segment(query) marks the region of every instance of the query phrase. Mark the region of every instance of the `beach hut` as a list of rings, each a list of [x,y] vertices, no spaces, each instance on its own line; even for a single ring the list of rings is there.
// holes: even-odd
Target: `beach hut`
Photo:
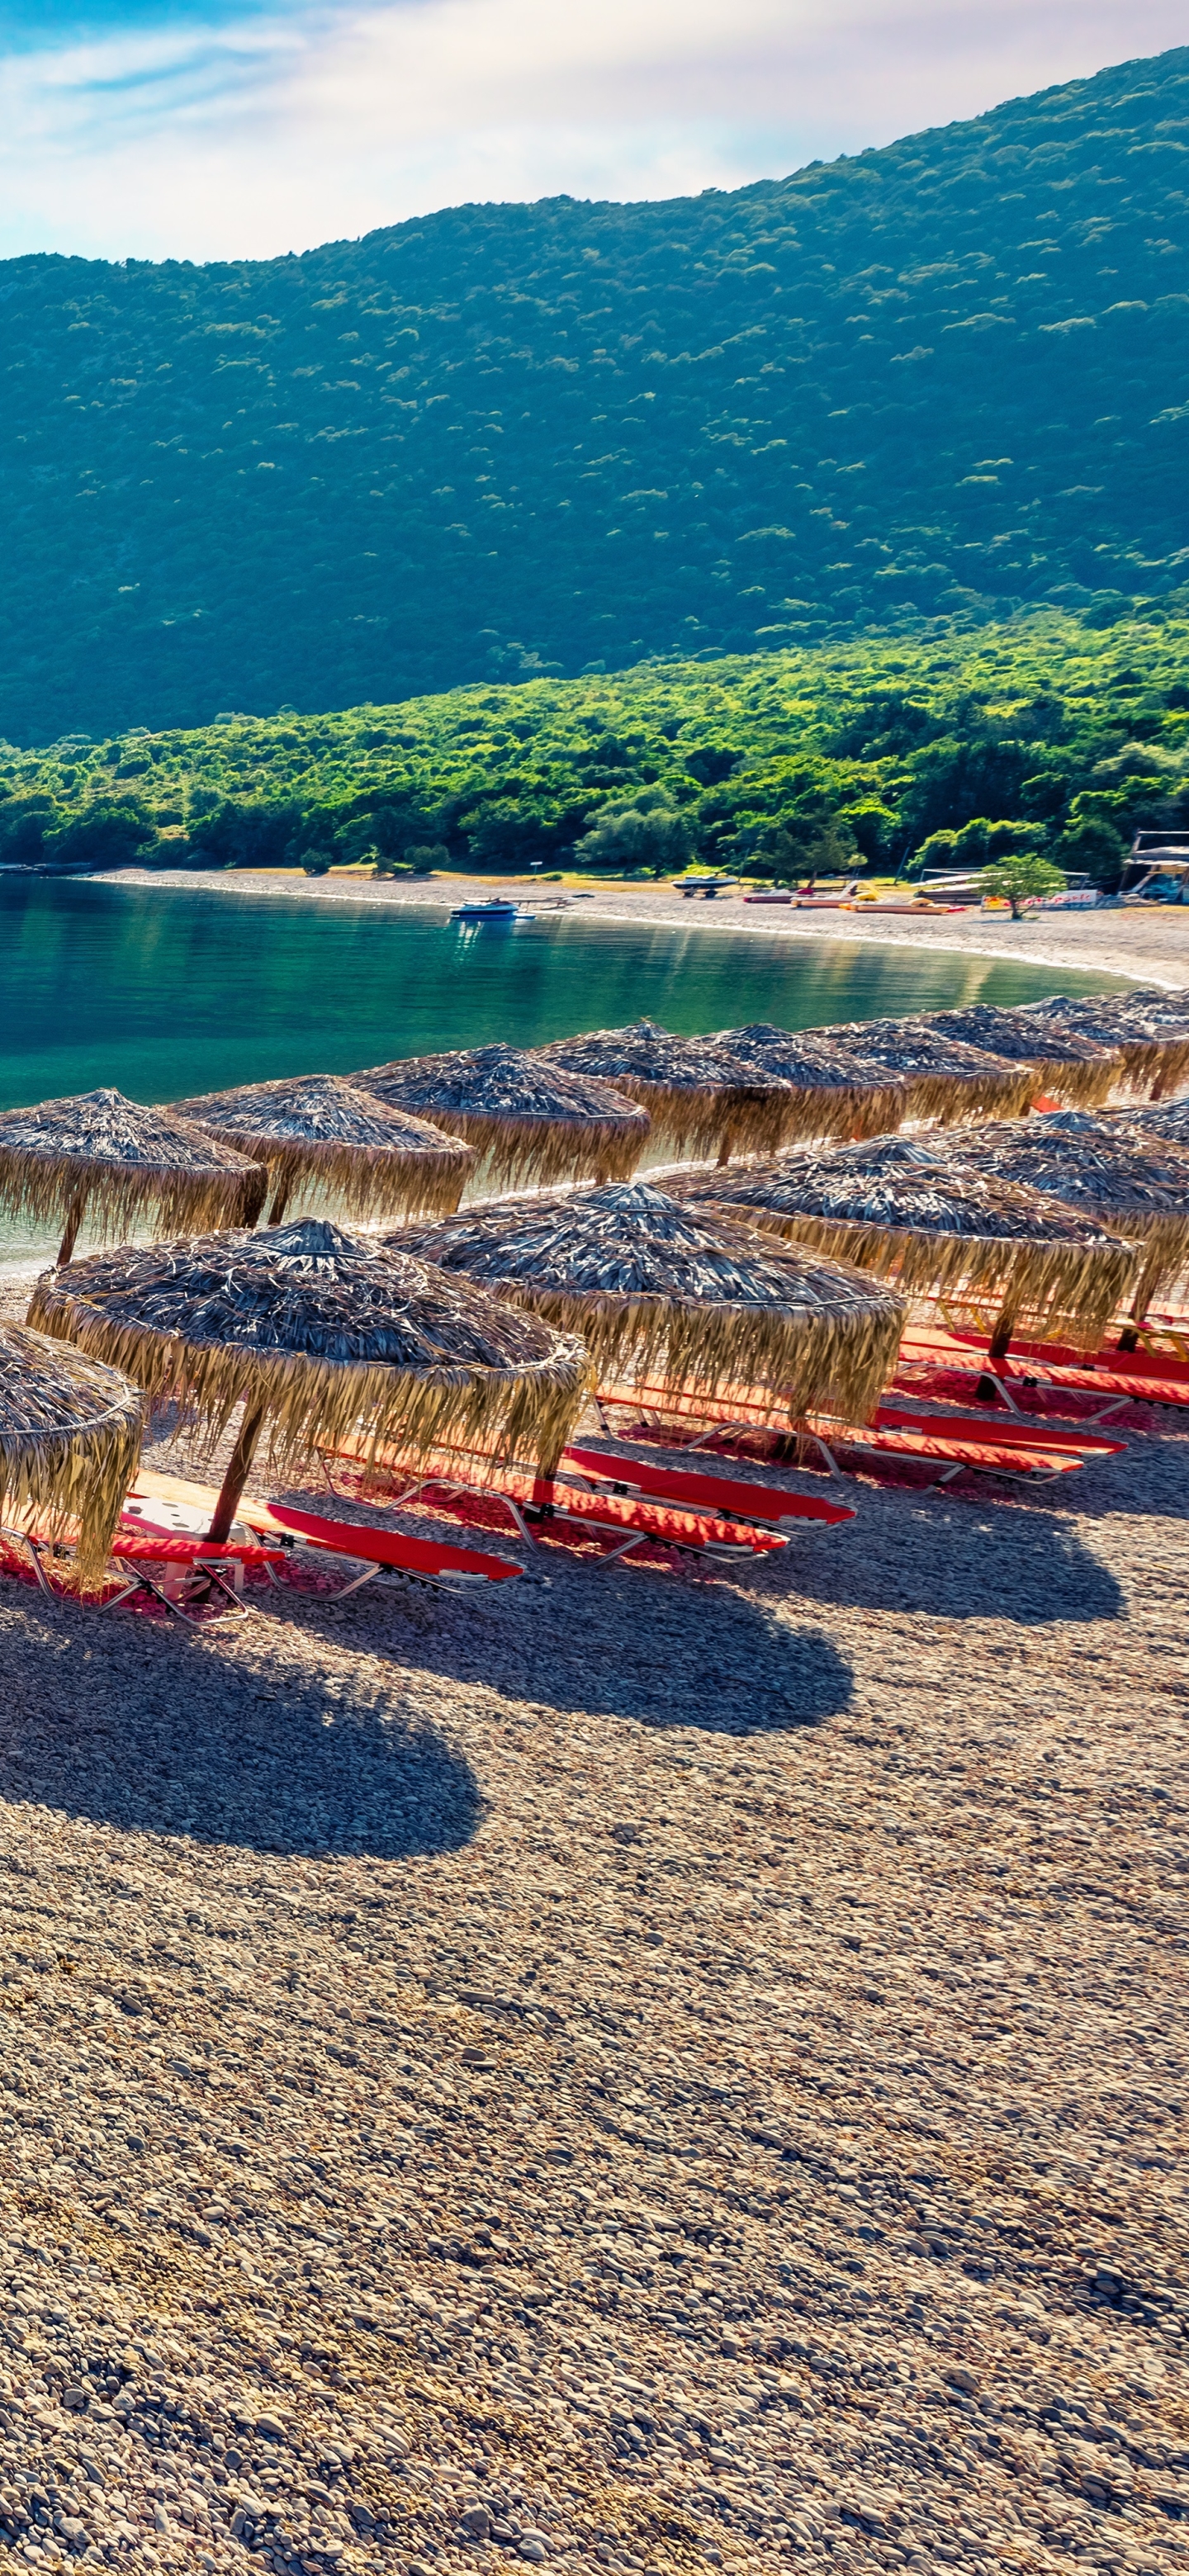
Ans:
[[[473,1146],[399,1110],[337,1076],[315,1074],[265,1082],[173,1103],[170,1114],[188,1119],[237,1152],[266,1167],[271,1201],[265,1222],[279,1225],[295,1191],[312,1188],[333,1194],[347,1216],[389,1218],[421,1211],[440,1215],[455,1209],[478,1157]]]
[[[173,1397],[197,1416],[215,1446],[242,1404],[240,1427],[209,1535],[226,1540],[266,1421],[272,1464],[281,1470],[366,1428],[419,1451],[452,1436],[554,1464],[585,1397],[591,1370],[581,1343],[458,1277],[447,1277],[417,1257],[353,1237],[327,1222],[309,1219],[254,1234],[240,1231],[101,1254],[38,1280],[29,1318],[38,1328],[124,1370],[155,1401]]]
[[[996,1169],[970,1171],[961,1160],[962,1139],[891,1137],[753,1164],[726,1175],[667,1176],[665,1184],[688,1205],[723,1212],[890,1280],[901,1292],[937,1295],[956,1289],[997,1300],[1007,1327],[1021,1309],[1075,1317],[1090,1335],[1099,1332],[1134,1276],[1137,1258],[1129,1242],[1119,1240],[1099,1217],[1055,1206],[1051,1198],[1003,1178]],[[1015,1137],[1015,1125],[1002,1124],[995,1133]]]
[[[1163,1138],[1145,1137],[1129,1121],[1064,1111],[1029,1120],[1018,1126],[998,1122],[946,1142],[945,1151],[967,1171],[1028,1188],[1137,1244],[1141,1258],[1134,1286],[1133,1314],[1141,1319],[1153,1297],[1179,1277],[1189,1261],[1189,1153]]]
[[[1122,1087],[1149,1090],[1154,1098],[1175,1089],[1189,1071],[1189,999],[1154,988],[1138,988],[1127,992],[1073,997],[1061,995],[1020,1006],[1020,1018],[1053,1025],[1062,1031],[1086,1036],[1117,1051],[1122,1061]]]
[[[98,1220],[105,1236],[117,1235],[149,1218],[164,1231],[255,1223],[263,1204],[267,1177],[259,1165],[168,1110],[141,1106],[111,1088],[0,1112],[0,1210],[36,1223],[64,1223],[58,1263],[70,1261],[84,1214]]]
[[[72,1539],[77,1577],[84,1589],[100,1581],[119,1514],[139,1461],[146,1410],[142,1394],[116,1368],[87,1357],[24,1325],[0,1325],[0,1523],[32,1524],[37,1536]]]
[[[605,1078],[649,1112],[656,1140],[697,1159],[716,1154],[725,1163],[733,1152],[770,1152],[796,1127],[797,1105],[791,1089],[757,1062],[742,1062],[712,1037],[679,1038],[647,1018],[619,1028],[595,1030],[551,1043],[541,1051],[543,1059],[576,1075]]]
[[[979,1004],[919,1015],[918,1025],[933,1030],[942,1040],[951,1038],[1032,1069],[1034,1083],[1033,1096],[1050,1093],[1079,1106],[1096,1107],[1103,1103],[1124,1068],[1121,1051],[1052,1021],[1042,1021],[1025,1010]]]
[[[649,1118],[639,1106],[609,1084],[567,1072],[539,1054],[499,1043],[401,1060],[350,1075],[351,1084],[399,1111],[461,1135],[485,1158],[488,1178],[498,1186],[529,1182],[548,1185],[590,1178],[624,1178],[632,1171],[649,1136]]]
[[[834,1042],[828,1032],[791,1032],[768,1022],[719,1031],[716,1041],[741,1063],[756,1066],[789,1086],[792,1098],[784,1132],[786,1137],[831,1135],[846,1139],[860,1138],[898,1128],[907,1111],[907,1086],[883,1068]]]
[[[454,1276],[461,1272],[501,1299],[516,1300],[583,1338],[602,1380],[659,1376],[667,1386],[713,1391],[725,1383],[778,1385],[796,1411],[815,1404],[861,1419],[874,1404],[894,1365],[904,1313],[899,1298],[851,1268],[775,1242],[727,1216],[681,1205],[663,1188],[639,1181],[556,1196],[528,1196],[464,1210],[441,1224],[388,1238]]]
[[[1028,1107],[1034,1085],[1031,1064],[1010,1061],[951,1037],[941,1037],[919,1016],[900,1019],[883,1018],[808,1031],[809,1037],[828,1039],[853,1052],[905,1085],[908,1116],[947,1124],[962,1120],[1022,1114]]]

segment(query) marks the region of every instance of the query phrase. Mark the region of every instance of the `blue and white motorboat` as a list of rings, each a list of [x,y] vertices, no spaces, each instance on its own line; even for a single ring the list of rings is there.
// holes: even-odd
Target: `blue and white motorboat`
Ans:
[[[532,912],[512,899],[492,897],[465,902],[452,910],[449,917],[452,921],[475,922],[503,922],[530,921],[536,917]]]

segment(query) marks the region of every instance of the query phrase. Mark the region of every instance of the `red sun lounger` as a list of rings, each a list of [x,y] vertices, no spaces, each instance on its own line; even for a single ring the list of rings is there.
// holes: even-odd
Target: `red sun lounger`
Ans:
[[[182,1619],[193,1619],[197,1604],[219,1604],[242,1610],[241,1592],[245,1568],[266,1570],[281,1559],[280,1548],[269,1549],[255,1540],[218,1544],[180,1531],[175,1524],[142,1519],[131,1496],[112,1541],[105,1581],[96,1594],[79,1594],[70,1586],[71,1597],[113,1609],[134,1598],[151,1599]],[[73,1550],[30,1523],[0,1530],[0,1538],[32,1572],[43,1594],[58,1600],[67,1587],[52,1580],[58,1564],[73,1562]]]
[[[769,1438],[809,1440],[828,1473],[839,1473],[838,1455],[855,1453],[937,1463],[937,1482],[949,1482],[964,1470],[1042,1482],[1080,1467],[1088,1449],[1081,1435],[1012,1417],[1010,1427],[997,1415],[884,1403],[867,1424],[845,1424],[836,1416],[817,1414],[795,1422],[774,1391],[729,1389],[712,1398],[691,1392],[677,1396],[663,1388],[640,1387],[601,1393],[599,1406],[634,1414],[642,1430],[650,1424],[662,1426],[665,1438],[693,1434],[689,1445],[705,1446],[757,1433]]]
[[[564,1451],[562,1464],[608,1484],[616,1494],[637,1493],[681,1506],[711,1511],[762,1528],[780,1528],[783,1521],[804,1520],[836,1525],[856,1517],[853,1508],[760,1482],[654,1465],[625,1454],[573,1446]]]
[[[524,1571],[516,1561],[497,1554],[333,1518],[286,1505],[257,1501],[245,1496],[239,1507],[239,1523],[255,1534],[257,1550],[273,1564],[305,1555],[317,1561],[339,1556],[363,1568],[334,1597],[343,1598],[385,1571],[410,1583],[462,1595],[518,1577]],[[167,1511],[186,1518],[192,1529],[196,1518],[208,1522],[217,1498],[216,1489],[141,1471],[132,1501],[146,1504],[159,1522]]]
[[[336,1455],[357,1466],[370,1482],[382,1476],[395,1504],[465,1509],[479,1499],[503,1505],[522,1538],[532,1545],[542,1530],[561,1538],[587,1536],[603,1546],[605,1563],[653,1544],[730,1561],[766,1554],[787,1544],[783,1532],[683,1498],[666,1502],[640,1492],[617,1493],[603,1472],[595,1479],[570,1464],[568,1452],[552,1477],[543,1477],[530,1468],[496,1460],[482,1451],[439,1445],[424,1459],[404,1454],[389,1444],[375,1451],[363,1439],[343,1443]]]
[[[340,1521],[279,1504],[267,1505],[269,1528],[312,1550],[352,1557],[368,1568],[343,1590],[352,1591],[384,1569],[440,1589],[462,1592],[484,1584],[499,1583],[521,1576],[523,1568],[515,1561],[495,1554],[459,1547],[447,1542]],[[250,1505],[248,1516],[258,1508]]]
[[[1081,1468],[1084,1459],[1079,1449],[999,1437],[997,1426],[979,1421],[972,1433],[953,1426],[963,1422],[959,1415],[949,1424],[939,1413],[917,1418],[908,1412],[880,1407],[868,1424],[845,1424],[830,1416],[808,1416],[802,1426],[829,1467],[837,1468],[838,1452],[936,1465],[938,1472],[929,1480],[937,1484],[949,1483],[963,1472],[1012,1478],[1032,1483],[1047,1482]]]
[[[874,1420],[880,1429],[936,1432],[943,1438],[970,1439],[1023,1450],[1067,1451],[1084,1461],[1100,1456],[1125,1454],[1128,1443],[1098,1430],[1073,1424],[1067,1427],[1016,1412],[1000,1415],[980,1407],[968,1412],[949,1406],[941,1407],[914,1400],[897,1401],[898,1391],[891,1393],[878,1408]]]
[[[1143,1350],[1121,1352],[1108,1347],[1093,1355],[1073,1346],[1030,1340],[1014,1341],[1006,1358],[987,1359],[988,1337],[967,1330],[931,1333],[915,1327],[904,1335],[896,1386],[949,1383],[946,1392],[963,1390],[967,1379],[971,1394],[981,1380],[989,1380],[1009,1410],[1018,1410],[1012,1390],[1025,1390],[1054,1402],[1064,1394],[1098,1399],[1098,1408],[1088,1421],[1107,1421],[1129,1403],[1147,1403],[1175,1408],[1189,1407],[1189,1364]]]

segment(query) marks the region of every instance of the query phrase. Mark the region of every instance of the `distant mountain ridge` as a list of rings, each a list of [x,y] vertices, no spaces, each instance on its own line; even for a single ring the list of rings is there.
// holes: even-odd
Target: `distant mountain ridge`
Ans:
[[[195,267],[31,256],[0,263],[0,530],[0,733],[14,742],[208,722],[216,713],[385,703],[471,681],[622,669],[644,658],[749,652],[878,630],[920,636],[937,618],[977,624],[1046,601],[1108,624],[1130,600],[1174,591],[1189,571],[1184,489],[1189,399],[1189,47],[780,181],[665,203],[468,206],[286,259]]]

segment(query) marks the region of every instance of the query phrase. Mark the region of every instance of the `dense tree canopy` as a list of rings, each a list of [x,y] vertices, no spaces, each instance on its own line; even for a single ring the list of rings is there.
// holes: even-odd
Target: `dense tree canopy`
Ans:
[[[1189,49],[1177,49],[786,180],[665,203],[467,206],[288,259],[196,266],[29,256],[0,263],[1,731],[26,744],[85,729],[207,724],[221,709],[340,708],[479,681],[619,670],[660,655],[721,657],[876,630],[920,637],[1054,601],[1104,624],[1184,579],[1186,427],[1189,423]],[[984,805],[998,794],[997,752],[975,742],[969,788]]]
[[[208,865],[322,866],[369,857],[383,867],[562,865],[677,868],[688,854],[768,872],[909,859],[966,865],[1035,852],[1110,884],[1136,826],[1189,823],[1189,598],[1174,596],[1142,617],[1092,629],[1057,611],[924,641],[896,638],[696,662],[652,661],[625,674],[473,687],[434,697],[313,717],[231,718],[194,732],[134,730],[95,744],[76,734],[39,753],[0,746],[0,861],[106,866],[146,857]]]

